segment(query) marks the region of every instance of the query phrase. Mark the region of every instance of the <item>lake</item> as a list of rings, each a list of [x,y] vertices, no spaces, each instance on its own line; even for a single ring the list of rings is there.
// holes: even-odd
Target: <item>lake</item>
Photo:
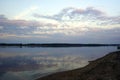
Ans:
[[[24,47],[21,48],[17,47],[8,47],[4,48],[0,47],[0,80],[33,80],[40,77],[57,72],[68,70],[70,70],[78,68],[83,67],[88,64],[88,61],[94,60],[107,54],[110,52],[116,51],[118,49],[115,47],[66,47],[52,48],[48,47],[50,48],[34,47],[36,48]]]

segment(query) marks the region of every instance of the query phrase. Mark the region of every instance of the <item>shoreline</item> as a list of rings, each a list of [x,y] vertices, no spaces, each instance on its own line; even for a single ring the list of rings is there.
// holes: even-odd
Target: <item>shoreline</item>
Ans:
[[[79,44],[75,43],[77,44],[71,43],[47,43],[41,44],[43,43],[39,44],[41,43],[31,43],[27,44],[17,43],[0,43],[0,47],[22,47],[20,48],[25,47],[95,47],[108,46],[113,46],[120,47],[120,44]]]
[[[43,77],[41,77],[35,80],[87,80],[89,79],[87,78],[92,78],[88,80],[99,80],[97,79],[104,80],[109,80],[111,79],[118,80],[119,77],[116,76],[120,75],[119,71],[120,72],[119,66],[120,68],[120,50],[117,51],[109,53],[106,55],[102,57],[92,61],[90,61],[90,63],[86,66],[85,67],[72,70],[65,71],[61,72],[54,73]],[[106,74],[108,74],[109,79],[106,79]],[[115,76],[117,77],[114,77]]]

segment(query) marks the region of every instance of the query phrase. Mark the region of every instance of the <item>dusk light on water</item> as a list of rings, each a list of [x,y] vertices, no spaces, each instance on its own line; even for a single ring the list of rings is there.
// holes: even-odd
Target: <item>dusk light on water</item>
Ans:
[[[120,36],[120,0],[0,0],[0,80],[119,80],[120,71],[119,67],[120,67]]]

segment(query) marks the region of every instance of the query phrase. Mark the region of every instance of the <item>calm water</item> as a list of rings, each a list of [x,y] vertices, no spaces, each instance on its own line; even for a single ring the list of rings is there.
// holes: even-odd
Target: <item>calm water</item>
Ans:
[[[88,61],[93,60],[97,58],[101,57],[110,52],[118,50],[115,48],[117,47],[83,47],[65,48],[20,48],[10,47],[8,48],[0,48],[0,80],[33,80],[39,77],[43,76],[56,72],[67,70],[75,69],[81,67],[82,67],[88,64]]]

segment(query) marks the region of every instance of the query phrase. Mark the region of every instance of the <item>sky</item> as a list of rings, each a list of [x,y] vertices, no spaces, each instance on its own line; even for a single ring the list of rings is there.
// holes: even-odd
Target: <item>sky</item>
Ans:
[[[120,11],[119,6],[120,0],[0,0],[0,43],[120,43]]]

